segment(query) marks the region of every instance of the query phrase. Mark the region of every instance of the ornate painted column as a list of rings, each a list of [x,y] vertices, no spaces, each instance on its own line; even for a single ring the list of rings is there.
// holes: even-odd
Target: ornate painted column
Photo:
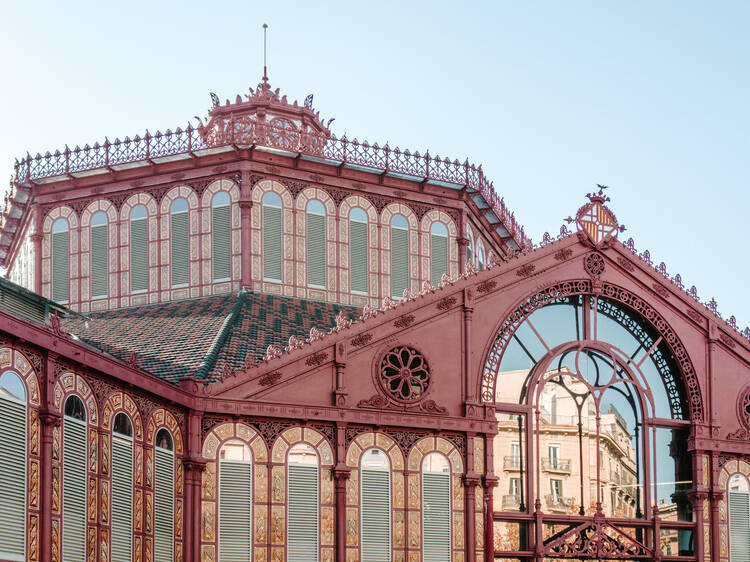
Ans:
[[[472,356],[472,349],[471,326],[473,314],[473,290],[468,288],[464,290],[463,317],[463,325],[464,339],[463,343],[464,367],[464,400],[467,405],[466,412],[467,415],[474,415],[474,409],[467,406],[475,403],[473,373]]]
[[[346,483],[350,475],[350,468],[336,468],[332,470],[335,481],[336,523],[335,543],[336,545],[336,562],[346,562]]]
[[[199,562],[201,558],[200,546],[201,522],[201,497],[202,475],[206,467],[206,462],[192,459],[186,459],[183,461],[185,484],[185,512],[187,516],[185,519],[186,542],[185,543],[185,554],[184,558],[185,562]]]
[[[55,428],[61,427],[62,417],[59,413],[44,412],[39,414],[42,425],[41,432],[41,453],[40,488],[41,495],[40,502],[40,560],[52,560],[52,522],[51,524],[53,490],[52,463],[53,434]]]
[[[241,173],[240,198],[238,203],[240,208],[241,266],[241,280],[240,285],[249,289],[252,287],[252,267],[251,212],[253,204],[251,198],[252,184],[249,171],[244,169]]]

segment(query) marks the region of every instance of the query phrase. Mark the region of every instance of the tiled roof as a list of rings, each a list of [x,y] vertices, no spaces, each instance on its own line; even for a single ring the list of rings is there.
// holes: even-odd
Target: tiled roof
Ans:
[[[227,368],[235,370],[243,367],[248,353],[253,360],[262,359],[268,346],[274,344],[283,347],[292,335],[304,338],[313,326],[326,331],[335,325],[335,317],[342,309],[351,319],[358,313],[357,309],[336,304],[248,292],[240,292],[89,313],[88,319],[74,318],[64,321],[64,328],[85,342],[124,361],[136,354],[138,365],[144,370],[171,383],[177,383],[182,377],[189,376],[209,380],[218,379]]]

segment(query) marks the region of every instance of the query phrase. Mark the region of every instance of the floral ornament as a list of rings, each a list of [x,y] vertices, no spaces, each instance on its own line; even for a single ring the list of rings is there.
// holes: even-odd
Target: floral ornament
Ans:
[[[427,361],[421,353],[411,347],[399,346],[385,353],[380,364],[379,383],[388,397],[398,402],[415,402],[421,399],[429,388],[430,380],[430,371]]]
[[[281,357],[283,353],[282,349],[275,345],[272,344],[267,347],[265,358],[266,362],[267,361],[272,359]]]

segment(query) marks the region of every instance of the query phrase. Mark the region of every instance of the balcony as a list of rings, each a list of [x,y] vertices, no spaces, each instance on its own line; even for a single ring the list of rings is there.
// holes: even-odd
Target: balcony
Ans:
[[[547,458],[542,458],[542,470],[544,471],[565,474],[571,474],[571,459]]]
[[[521,460],[519,456],[504,456],[504,462],[503,466],[504,470],[509,471],[519,471],[521,464]]]
[[[567,511],[573,504],[574,499],[568,497],[556,496],[549,494],[545,496],[546,506],[554,510],[561,511]]]
[[[503,495],[502,502],[502,511],[516,511],[520,510],[520,495],[511,494]]]

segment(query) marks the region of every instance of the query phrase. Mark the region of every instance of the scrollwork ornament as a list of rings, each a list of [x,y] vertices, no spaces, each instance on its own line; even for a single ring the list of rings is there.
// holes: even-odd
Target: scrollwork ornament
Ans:
[[[407,346],[398,346],[386,352],[380,362],[378,380],[383,391],[388,398],[400,403],[415,403],[422,399],[430,384],[431,375],[429,366],[423,355],[415,349]]]

